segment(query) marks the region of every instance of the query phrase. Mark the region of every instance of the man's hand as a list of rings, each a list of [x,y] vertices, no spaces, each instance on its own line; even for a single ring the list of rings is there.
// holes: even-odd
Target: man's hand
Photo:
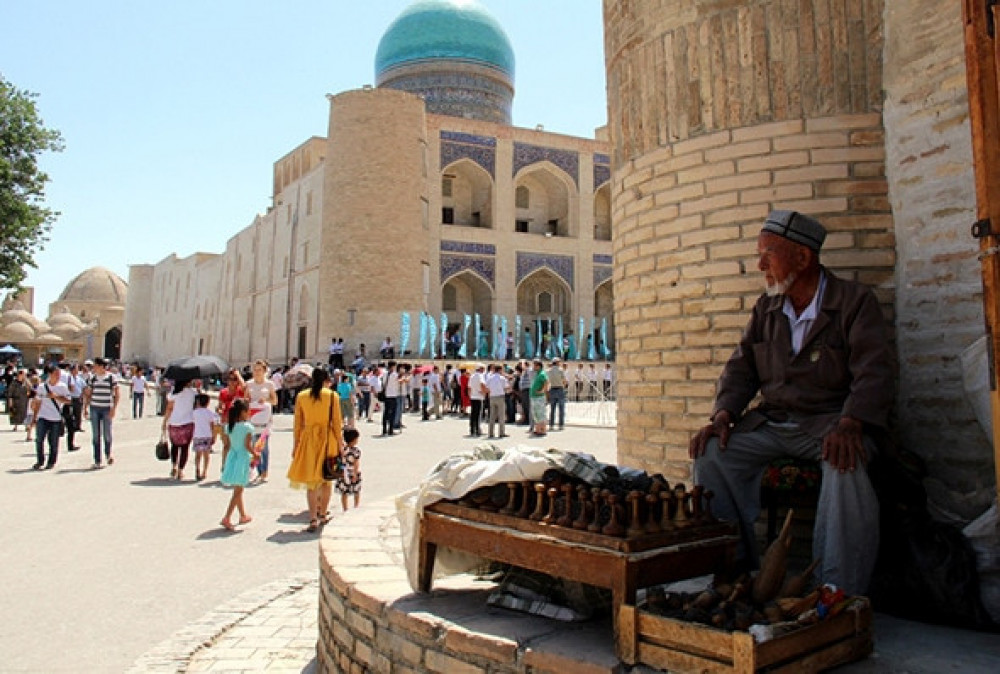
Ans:
[[[853,472],[858,464],[867,462],[867,457],[863,442],[863,428],[861,422],[848,417],[842,417],[836,428],[823,438],[822,458],[841,472]]]
[[[711,423],[700,430],[691,440],[689,446],[689,456],[693,459],[700,457],[705,453],[707,442],[712,437],[719,437],[719,450],[725,450],[730,434],[732,424],[729,412],[723,409],[718,411],[714,416]]]

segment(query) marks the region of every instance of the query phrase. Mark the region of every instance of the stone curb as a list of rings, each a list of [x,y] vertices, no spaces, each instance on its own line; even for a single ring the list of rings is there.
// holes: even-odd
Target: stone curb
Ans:
[[[308,587],[318,586],[317,570],[311,570],[250,590],[218,607],[202,617],[184,627],[143,655],[127,670],[129,674],[140,674],[144,672],[185,672],[198,652],[213,646],[224,635],[249,617],[281,599],[297,593]]]

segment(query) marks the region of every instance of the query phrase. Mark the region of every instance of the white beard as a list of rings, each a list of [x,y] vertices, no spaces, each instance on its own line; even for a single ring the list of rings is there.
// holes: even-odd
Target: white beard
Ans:
[[[792,272],[782,281],[766,285],[766,294],[770,297],[781,296],[787,294],[787,292],[797,279],[797,273]]]

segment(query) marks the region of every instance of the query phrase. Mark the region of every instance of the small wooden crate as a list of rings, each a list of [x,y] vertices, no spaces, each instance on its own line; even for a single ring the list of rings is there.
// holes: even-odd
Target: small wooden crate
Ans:
[[[817,672],[867,657],[873,650],[872,613],[869,602],[865,602],[832,618],[759,644],[746,632],[730,632],[699,624],[676,620],[648,613],[628,604],[621,605],[618,620],[619,654],[627,664],[641,664],[673,672],[724,672],[746,674],[758,672]]]

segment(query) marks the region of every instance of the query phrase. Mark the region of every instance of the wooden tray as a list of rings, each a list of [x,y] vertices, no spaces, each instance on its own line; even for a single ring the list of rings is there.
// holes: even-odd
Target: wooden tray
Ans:
[[[619,606],[617,635],[619,656],[630,665],[641,664],[674,672],[733,672],[744,674],[759,672],[816,672],[865,658],[873,651],[872,612],[867,600],[860,606],[851,608],[832,618],[759,644],[746,632],[729,632],[700,624],[676,620],[648,613],[628,604]]]
[[[440,501],[425,507],[425,511],[434,512],[474,522],[507,528],[514,531],[550,537],[564,541],[597,547],[624,553],[641,552],[727,536],[735,536],[738,532],[735,523],[718,521],[681,527],[669,531],[632,537],[614,537],[563,526],[552,525],[496,512],[492,512],[448,502]]]

